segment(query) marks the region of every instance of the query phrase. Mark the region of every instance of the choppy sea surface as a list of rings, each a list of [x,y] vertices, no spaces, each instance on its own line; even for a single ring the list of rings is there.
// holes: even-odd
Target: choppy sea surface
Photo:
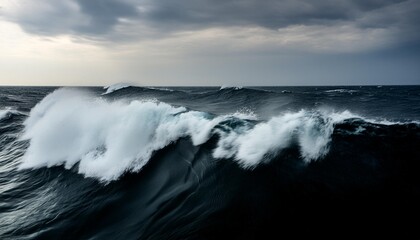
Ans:
[[[419,215],[420,191],[420,86],[283,87],[136,87],[125,85],[115,85],[106,89],[94,87],[67,88],[53,87],[0,87],[0,239],[265,239],[269,236],[277,236],[332,229],[352,232],[379,227],[383,230],[401,223],[408,228]]]

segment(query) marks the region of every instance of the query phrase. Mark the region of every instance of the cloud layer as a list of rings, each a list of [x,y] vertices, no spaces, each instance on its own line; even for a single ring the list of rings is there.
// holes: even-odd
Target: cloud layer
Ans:
[[[1,14],[5,20],[17,23],[23,30],[31,34],[47,36],[66,35],[90,38],[112,43],[128,41],[137,41],[149,38],[156,39],[172,38],[180,33],[191,32],[201,32],[213,29],[234,31],[228,39],[243,33],[245,39],[254,38],[260,36],[275,46],[288,44],[292,46],[298,45],[310,49],[322,50],[341,49],[344,44],[350,51],[415,42],[419,40],[420,2],[413,0],[321,0],[317,1],[307,0],[266,0],[262,1],[258,0],[141,0],[39,0],[15,1],[9,0],[3,8]],[[251,29],[258,29],[257,33]]]
[[[420,59],[420,0],[184,0],[1,0],[0,5],[0,33],[2,37],[0,47],[0,84],[61,85],[107,85],[116,82],[136,82],[147,85],[272,85],[391,84],[418,84],[420,74],[418,66]]]

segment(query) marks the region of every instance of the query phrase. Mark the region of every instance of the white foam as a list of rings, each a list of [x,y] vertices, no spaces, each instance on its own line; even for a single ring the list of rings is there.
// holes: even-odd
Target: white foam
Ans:
[[[344,89],[334,89],[325,91],[327,93],[353,93],[358,92],[358,90]]]
[[[230,116],[237,118],[247,120],[254,120],[254,121],[258,120],[258,116],[252,109],[245,107],[238,110],[233,114]]]
[[[334,117],[329,117],[329,114],[324,115],[319,112],[313,112],[302,110],[296,113],[288,113],[273,118],[267,122],[257,124],[254,128],[248,129],[245,128],[239,131],[225,132],[220,132],[222,137],[213,153],[214,157],[219,158],[234,158],[242,166],[246,168],[252,168],[256,166],[268,156],[274,155],[288,147],[295,142],[300,148],[300,152],[303,159],[308,162],[319,158],[325,155],[328,151],[328,146],[334,129],[334,125],[344,120],[348,117],[348,113],[336,113]]]
[[[20,114],[20,112],[16,110],[11,107],[6,107],[2,109],[0,109],[0,120],[7,118],[12,114]]]
[[[1,109],[0,112],[0,120],[1,120],[7,117],[8,116],[10,112],[10,108],[4,108],[6,109]]]
[[[154,90],[164,91],[173,92],[174,90],[173,89],[158,87],[146,87],[147,89]]]
[[[341,122],[347,119],[360,119],[368,123],[380,125],[385,125],[389,126],[394,125],[415,124],[420,124],[420,122],[418,121],[393,121],[386,119],[376,119],[364,117],[350,112],[350,111],[346,110],[338,113],[336,112],[323,111],[323,114],[327,115],[331,118],[332,118],[334,122]]]
[[[105,86],[104,89],[106,89],[106,92],[101,95],[104,95],[109,94],[116,91],[124,88],[130,87],[133,86],[127,83],[115,83],[117,84],[108,85],[110,86]]]
[[[226,85],[222,85],[219,90],[228,89],[239,90],[243,88],[242,86],[238,86]]]
[[[136,101],[127,103],[121,102],[107,102],[101,99],[95,99],[87,94],[76,90],[64,89],[59,89],[48,96],[32,109],[29,117],[25,122],[25,131],[22,139],[30,140],[30,145],[22,159],[21,169],[30,168],[48,167],[60,165],[70,168],[79,161],[79,173],[106,181],[117,179],[122,174],[126,171],[138,171],[146,164],[154,151],[162,148],[181,137],[190,136],[194,144],[200,144],[208,140],[210,130],[222,119],[207,119],[206,114],[192,111],[184,112],[186,108],[180,107],[176,108],[164,103]]]
[[[232,158],[245,168],[252,168],[265,161],[270,159],[270,155],[274,155],[293,145],[298,146],[302,158],[308,162],[319,158],[327,154],[335,124],[358,116],[346,111],[337,113],[324,111],[302,111],[291,113],[284,113],[265,122],[254,123],[247,120],[253,120],[252,111],[248,114],[242,113],[214,117],[202,112],[188,111],[183,107],[175,107],[156,101],[117,101],[109,102],[101,98],[96,98],[81,90],[71,89],[59,89],[47,96],[31,110],[30,114],[24,123],[25,129],[21,140],[29,140],[29,146],[22,159],[20,169],[47,167],[62,165],[68,169],[73,167],[78,163],[78,172],[88,177],[92,177],[105,181],[117,180],[125,171],[139,171],[150,159],[154,152],[184,137],[189,137],[194,145],[204,144],[213,134],[219,134],[219,140],[212,154],[216,158]],[[214,128],[227,119],[235,119],[244,123],[233,126],[225,125],[221,128]]]

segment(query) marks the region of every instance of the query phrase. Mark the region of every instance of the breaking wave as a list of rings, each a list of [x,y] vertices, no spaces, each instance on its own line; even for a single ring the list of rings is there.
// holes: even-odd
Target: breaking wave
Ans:
[[[297,145],[303,161],[308,162],[325,156],[328,152],[334,126],[347,120],[361,117],[346,111],[337,113],[329,112],[303,110],[296,112],[283,113],[266,121],[256,121],[255,116],[244,113],[216,116],[203,112],[187,110],[183,107],[175,107],[162,102],[148,100],[118,101],[109,101],[94,97],[80,90],[60,89],[50,94],[32,109],[28,118],[24,123],[25,129],[21,139],[29,141],[29,146],[23,157],[20,169],[47,167],[62,165],[67,169],[77,167],[78,173],[104,181],[116,180],[127,171],[139,171],[145,166],[155,152],[182,138],[189,138],[195,146],[206,142],[213,136],[217,136],[217,143],[213,151],[213,157],[234,160],[244,168],[253,168],[267,161],[292,145]]]
[[[0,120],[2,120],[8,118],[12,115],[16,115],[21,114],[19,111],[10,107],[6,107],[2,109],[0,109]]]
[[[297,227],[310,231],[336,225],[355,227],[353,219],[358,219],[356,226],[370,226],[374,222],[381,226],[394,224],[393,220],[408,221],[419,214],[418,207],[420,189],[419,162],[420,123],[419,86],[367,87],[328,87],[259,87],[220,90],[216,87],[173,87],[174,92],[143,87],[129,87],[104,96],[102,88],[1,87],[0,155],[0,239],[263,239],[289,230],[293,234]],[[355,94],[324,92],[336,88],[360,90]],[[327,220],[317,225],[320,216]]]
[[[331,90],[327,90],[324,92],[329,93],[354,93],[358,92],[357,90],[345,89],[333,89]]]
[[[226,85],[222,85],[219,90],[229,89],[236,90],[240,90],[244,88],[241,86],[236,86]]]
[[[106,93],[105,91],[102,95],[104,95],[112,93],[118,90],[126,88],[131,87],[131,85],[127,83],[116,83],[118,84],[108,85],[110,86],[105,86],[104,89],[106,89]]]

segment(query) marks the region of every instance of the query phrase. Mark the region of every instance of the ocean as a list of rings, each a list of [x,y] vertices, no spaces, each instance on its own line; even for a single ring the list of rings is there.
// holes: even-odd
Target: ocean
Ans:
[[[408,231],[412,219],[418,219],[420,198],[420,86],[224,87],[136,87],[125,85],[115,85],[106,89],[96,87],[0,87],[0,239],[265,239],[269,236],[281,237],[285,235],[338,230],[342,233],[376,229],[383,232],[402,223]]]

